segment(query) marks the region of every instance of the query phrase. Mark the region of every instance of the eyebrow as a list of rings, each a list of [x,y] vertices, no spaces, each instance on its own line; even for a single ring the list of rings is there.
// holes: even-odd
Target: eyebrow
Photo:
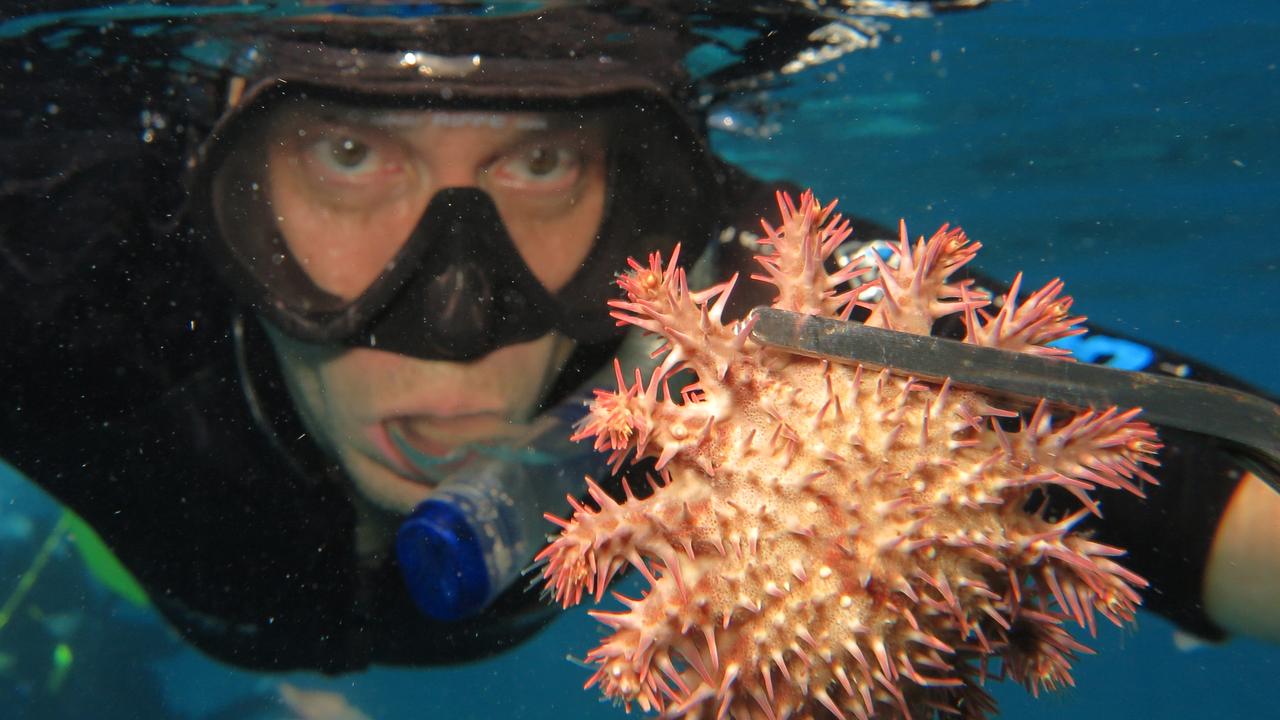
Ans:
[[[537,113],[512,113],[479,111],[399,110],[374,111],[360,110],[347,110],[325,115],[329,119],[341,122],[356,122],[389,129],[415,128],[425,126],[459,128],[491,128],[496,130],[539,131],[560,129],[569,125],[561,116]]]

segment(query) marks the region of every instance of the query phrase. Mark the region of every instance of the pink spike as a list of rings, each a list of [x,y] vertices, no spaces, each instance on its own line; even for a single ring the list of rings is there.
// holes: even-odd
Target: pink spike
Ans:
[[[716,693],[717,697],[723,698],[726,702],[730,700],[732,696],[730,690],[739,677],[741,668],[736,663],[726,666],[719,688]]]
[[[772,669],[767,660],[761,662],[760,666],[758,671],[763,680],[766,693],[766,697],[771,703],[775,701],[775,694],[772,675]]]
[[[823,688],[814,693],[814,697],[830,712],[839,720],[846,720],[846,716]]]
[[[712,668],[718,670],[719,668],[719,654],[713,626],[709,625],[701,625],[701,627],[708,650]]]
[[[669,445],[664,447],[655,466],[655,469],[660,470],[664,469],[669,462],[674,458],[681,448],[676,445]]]
[[[570,529],[575,523],[569,520],[562,519],[555,515],[549,512],[544,514],[543,517],[548,521],[553,523],[563,529],[566,530]],[[546,552],[545,548],[543,552]]]
[[[874,637],[871,641],[871,646],[874,654],[885,677],[895,679],[897,678],[897,671],[887,653],[884,641],[878,637]]]
[[[794,683],[791,673],[781,653],[775,650],[772,655],[771,658],[785,680],[789,683]]]

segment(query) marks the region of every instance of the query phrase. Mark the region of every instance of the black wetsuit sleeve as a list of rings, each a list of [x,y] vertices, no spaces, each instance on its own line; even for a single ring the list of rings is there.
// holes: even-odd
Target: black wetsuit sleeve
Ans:
[[[1208,615],[1204,605],[1205,574],[1216,534],[1228,505],[1245,472],[1237,457],[1218,439],[1169,427],[1155,426],[1164,447],[1158,455],[1160,466],[1151,470],[1160,484],[1156,487],[1145,487],[1141,497],[1122,490],[1101,488],[1093,492],[1103,515],[1086,519],[1079,528],[1094,534],[1099,541],[1126,549],[1127,555],[1121,562],[1151,583],[1143,595],[1145,608],[1168,618],[1183,630],[1212,641],[1225,638],[1226,633]],[[1062,341],[1079,361],[1101,364],[1124,370],[1161,374],[1227,386],[1264,396],[1258,389],[1186,355],[1085,322],[1086,333]],[[1077,510],[1079,503],[1067,492],[1052,492],[1049,513],[1060,516]],[[1003,283],[971,273],[979,286],[999,295],[1008,291]],[[960,337],[964,331],[954,316],[944,332]]]

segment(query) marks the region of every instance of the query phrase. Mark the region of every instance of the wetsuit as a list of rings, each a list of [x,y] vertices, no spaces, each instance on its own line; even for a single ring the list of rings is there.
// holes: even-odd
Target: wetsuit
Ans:
[[[337,467],[313,446],[292,410],[269,347],[251,318],[236,339],[232,303],[193,245],[170,225],[181,199],[173,148],[142,141],[136,127],[115,131],[43,127],[15,109],[5,119],[0,145],[0,372],[7,395],[1,414],[0,455],[92,523],[149,592],[157,608],[191,643],[222,661],[255,668],[349,671],[375,663],[421,664],[460,661],[501,650],[530,636],[551,616],[536,594],[513,589],[480,618],[449,626],[425,620],[410,604],[390,556],[361,565],[353,548],[354,513]],[[1165,432],[1161,489],[1144,502],[1116,492],[1105,498],[1106,520],[1096,527],[1103,540],[1131,549],[1128,565],[1154,582],[1145,605],[1204,637],[1220,635],[1200,606],[1200,585],[1213,533],[1239,472],[1211,442]],[[758,228],[755,218],[773,205],[771,190],[741,180],[730,183],[731,206],[747,213],[739,227]],[[1151,368],[1185,365],[1199,379],[1232,382],[1171,353],[1151,348]],[[743,249],[731,241],[719,247],[727,268],[750,263]],[[579,356],[579,369],[602,360],[608,349],[595,348]],[[742,289],[736,298],[739,311],[758,301]],[[873,237],[881,231],[864,223],[855,234]]]

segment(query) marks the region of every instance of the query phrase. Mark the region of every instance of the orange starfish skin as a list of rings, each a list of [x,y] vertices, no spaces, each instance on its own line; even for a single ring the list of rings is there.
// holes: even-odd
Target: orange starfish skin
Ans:
[[[631,492],[619,503],[589,479],[590,504],[574,502],[570,519],[553,519],[562,532],[539,556],[550,592],[566,607],[591,594],[598,602],[619,570],[633,566],[649,585],[642,598],[619,597],[621,611],[591,613],[613,631],[585,660],[598,668],[587,684],[626,706],[687,718],[924,718],[942,712],[965,718],[988,717],[995,704],[981,687],[988,675],[1010,676],[1035,692],[1072,684],[1070,662],[1087,649],[1063,629],[1068,620],[1093,631],[1098,613],[1116,624],[1132,620],[1145,581],[1115,561],[1124,551],[1090,540],[1072,527],[1100,506],[1092,494],[1097,487],[1140,493],[1160,443],[1135,410],[1054,411],[1042,402],[1026,419],[973,391],[762,348],[750,339],[751,319],[727,324],[720,317],[736,279],[695,293],[675,261],[655,254],[618,279],[627,299],[610,302],[615,318],[664,338],[662,362],[646,380],[638,370],[630,384],[618,366],[618,391],[599,391],[578,433],[619,465],[631,457],[654,457],[662,476],[642,498]],[[1015,286],[995,313],[969,283],[948,280],[980,249],[959,230],[944,227],[930,239],[909,243],[904,225],[892,259],[830,271],[826,261],[849,236],[848,222],[805,192],[798,203],[780,193],[781,224],[766,227],[760,279],[778,288],[774,307],[841,318],[863,304],[870,325],[923,334],[941,317],[960,312],[971,343],[1060,357],[1047,343],[1081,331],[1057,280],[1019,303]],[[1079,499],[1081,510],[1065,518],[1044,517],[1040,491],[1059,485]],[[673,393],[669,382],[685,369],[698,379]]]

